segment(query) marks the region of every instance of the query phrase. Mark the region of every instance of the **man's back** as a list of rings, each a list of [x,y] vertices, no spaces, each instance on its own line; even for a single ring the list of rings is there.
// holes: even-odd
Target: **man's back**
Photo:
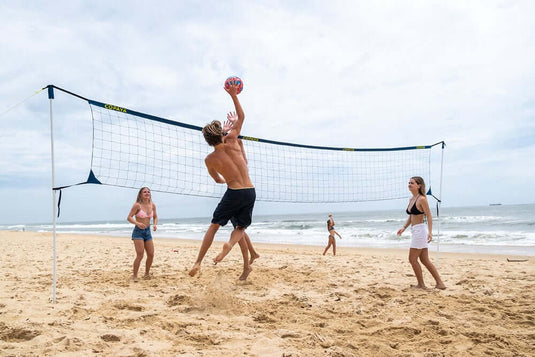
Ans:
[[[214,177],[214,171],[220,174],[225,180],[229,188],[233,189],[250,188],[254,187],[248,173],[247,165],[237,138],[228,138],[225,142],[216,146],[213,152],[208,155],[205,160],[206,165],[210,173]]]

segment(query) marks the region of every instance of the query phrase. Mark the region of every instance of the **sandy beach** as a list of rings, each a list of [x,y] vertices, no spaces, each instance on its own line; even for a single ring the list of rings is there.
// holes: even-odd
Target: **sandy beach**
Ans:
[[[1,259],[0,304],[0,356],[358,356],[535,356],[535,257],[441,253],[438,270],[448,288],[444,291],[412,289],[415,279],[405,250],[339,248],[338,256],[321,256],[324,247],[256,244],[261,257],[253,264],[253,270],[246,282],[237,281],[241,271],[241,256],[237,246],[221,264],[213,265],[210,260],[220,251],[221,243],[216,241],[208,253],[199,276],[192,278],[187,273],[194,262],[200,241],[155,238],[156,251],[151,280],[130,281],[134,250],[130,238],[61,234],[57,236],[57,302],[52,304],[52,235],[47,233],[0,231],[4,252]],[[434,286],[431,275],[424,271],[427,286]],[[144,260],[139,273],[144,272]],[[510,262],[506,258],[522,260]]]

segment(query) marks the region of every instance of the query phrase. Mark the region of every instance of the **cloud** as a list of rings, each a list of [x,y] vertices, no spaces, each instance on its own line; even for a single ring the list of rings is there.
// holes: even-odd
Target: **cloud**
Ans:
[[[47,84],[54,84],[89,98],[200,126],[223,115],[232,108],[221,87],[228,74],[241,75],[246,87],[240,96],[247,115],[245,135],[295,143],[343,147],[390,147],[431,144],[441,140],[447,141],[445,181],[452,183],[445,188],[451,205],[486,203],[481,198],[497,192],[491,180],[481,185],[481,175],[512,182],[524,192],[517,202],[535,202],[535,192],[527,179],[533,176],[533,125],[535,78],[535,31],[532,25],[534,5],[532,1],[447,1],[376,2],[372,1],[308,1],[304,4],[278,1],[242,2],[159,2],[157,6],[139,1],[120,3],[69,1],[0,4],[0,16],[6,36],[1,37],[0,74],[2,78],[0,113]],[[36,176],[48,180],[50,159],[48,103],[44,92],[0,117],[3,126],[0,148],[7,160],[0,182],[26,181],[33,186]],[[66,181],[85,175],[90,117],[86,105],[59,93],[54,103],[59,179]],[[456,183],[467,182],[475,192],[468,196]],[[504,172],[524,172],[525,179]],[[497,177],[495,167],[505,170]]]

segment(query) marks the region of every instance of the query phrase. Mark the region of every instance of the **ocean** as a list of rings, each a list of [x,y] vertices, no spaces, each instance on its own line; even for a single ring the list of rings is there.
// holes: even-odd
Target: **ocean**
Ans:
[[[436,209],[432,207],[434,222],[433,230],[434,240],[430,246],[430,251],[520,255],[535,256],[535,204],[501,205],[449,208],[440,209],[440,217],[436,217]],[[349,247],[396,248],[408,249],[410,238],[410,229],[400,237],[395,234],[403,224],[407,217],[403,210],[332,212],[336,223],[336,229],[343,239],[337,239],[338,248]],[[308,214],[264,215],[254,215],[252,224],[247,231],[253,242],[326,246],[328,239],[326,226],[327,214]],[[181,238],[201,240],[210,222],[210,217],[197,218],[160,219],[157,232],[153,234],[155,241],[159,238]],[[57,223],[57,233],[75,233],[129,237],[134,226],[125,221]],[[45,232],[52,232],[52,223],[45,224],[0,225],[0,230],[19,230]],[[215,241],[227,241],[231,230],[231,224],[218,230]]]

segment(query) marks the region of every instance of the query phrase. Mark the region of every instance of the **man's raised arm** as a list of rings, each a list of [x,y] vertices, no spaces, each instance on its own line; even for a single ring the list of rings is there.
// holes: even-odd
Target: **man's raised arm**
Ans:
[[[224,89],[228,92],[232,99],[235,107],[235,111],[237,115],[237,120],[233,123],[232,128],[229,134],[230,135],[237,137],[240,135],[241,130],[244,120],[245,115],[237,96],[237,92],[238,88],[237,85],[230,85],[228,89],[226,88]]]

